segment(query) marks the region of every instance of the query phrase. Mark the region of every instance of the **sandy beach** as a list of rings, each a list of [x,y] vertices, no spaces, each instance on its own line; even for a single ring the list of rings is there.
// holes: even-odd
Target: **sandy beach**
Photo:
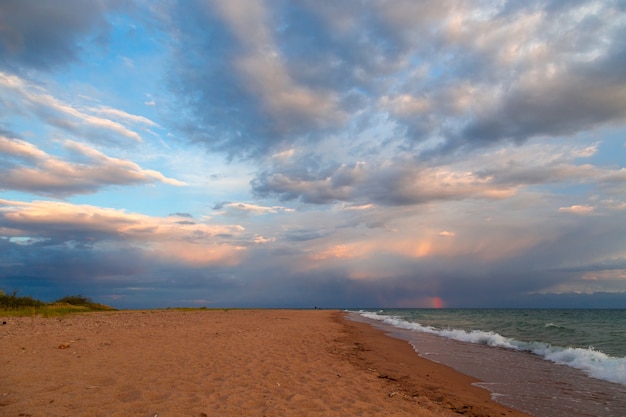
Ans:
[[[347,320],[344,312],[307,310],[149,310],[82,314],[56,318],[4,317],[0,330],[0,415],[8,417],[67,416],[195,416],[413,416],[499,416],[520,417],[526,415],[492,402],[488,392],[471,385],[474,379],[419,357],[407,342],[386,336],[368,325]]]

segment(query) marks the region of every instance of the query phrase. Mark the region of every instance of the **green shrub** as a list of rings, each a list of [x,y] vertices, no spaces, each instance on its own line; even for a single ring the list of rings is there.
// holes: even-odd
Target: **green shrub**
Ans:
[[[17,295],[18,291],[14,289],[13,294],[9,295],[0,290],[0,309],[8,310],[15,309],[25,308],[30,307],[40,307],[45,305],[45,303],[41,301],[28,296],[21,297]]]
[[[55,303],[63,303],[78,306],[89,306],[94,304],[94,303],[90,298],[80,295],[75,295],[71,296],[66,296],[59,299],[54,302]]]
[[[73,313],[95,311],[112,311],[116,309],[102,304],[93,302],[90,298],[80,295],[68,296],[61,298],[52,303],[46,303],[28,296],[24,297],[19,297],[16,289],[11,295],[7,295],[4,291],[0,290],[0,313],[10,315],[40,315],[45,317],[63,315]]]

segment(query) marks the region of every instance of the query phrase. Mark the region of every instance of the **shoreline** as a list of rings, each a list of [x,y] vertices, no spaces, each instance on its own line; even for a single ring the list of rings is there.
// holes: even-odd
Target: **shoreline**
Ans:
[[[477,416],[496,416],[529,417],[529,415],[496,402],[491,397],[490,391],[475,385],[483,381],[461,373],[446,365],[434,362],[420,356],[411,346],[408,341],[386,334],[386,332],[363,321],[354,321],[348,318],[347,312],[342,319],[346,327],[350,329],[350,337],[358,348],[357,365],[376,372],[379,376],[391,382],[397,395],[427,403],[434,403],[434,408],[452,410],[456,415]]]
[[[0,414],[10,416],[161,416],[301,416],[407,416],[420,417],[443,416],[498,416],[523,417],[528,415],[508,408],[491,400],[489,392],[471,384],[479,381],[421,357],[407,343],[367,324],[350,320],[345,312],[333,310],[160,310],[87,313],[54,318],[20,317],[1,318],[8,323],[0,327],[0,346],[3,376],[0,380]]]

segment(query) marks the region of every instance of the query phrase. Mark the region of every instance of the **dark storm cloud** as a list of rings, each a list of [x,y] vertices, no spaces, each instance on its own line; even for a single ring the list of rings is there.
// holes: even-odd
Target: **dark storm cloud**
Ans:
[[[626,257],[621,257],[617,258],[610,258],[598,263],[592,263],[567,267],[562,268],[558,269],[559,271],[570,272],[592,272],[605,271],[622,270],[626,271]]]
[[[376,286],[375,290],[380,298],[378,305],[414,306],[427,297],[441,297],[446,307],[526,307],[530,306],[549,307],[552,300],[556,303],[551,306],[599,306],[590,298],[571,296],[577,292],[611,288],[614,293],[612,306],[626,307],[626,284],[623,279],[625,271],[623,254],[626,249],[626,245],[622,236],[626,233],[626,219],[616,227],[615,219],[598,216],[585,223],[576,223],[554,218],[551,226],[544,225],[541,231],[532,231],[532,226],[528,225],[511,234],[511,239],[522,240],[534,235],[538,239],[536,243],[508,255],[489,259],[493,255],[489,249],[479,252],[461,253],[451,256],[445,254],[416,259],[399,258],[394,260],[394,277],[353,282],[352,285],[361,287]],[[484,227],[476,226],[476,232],[464,231],[472,236],[473,247],[482,246],[485,242],[479,235],[488,233]],[[380,262],[388,262],[387,256],[374,254],[367,261],[375,265]],[[576,259],[571,258],[573,253],[577,254]]]
[[[86,230],[79,232],[80,225],[67,226],[62,230],[56,227],[41,225],[34,230],[25,229],[23,224],[12,224],[1,219],[0,230],[20,226],[25,233],[53,236],[42,243],[33,243],[23,238],[0,238],[0,289],[7,291],[18,289],[22,295],[30,295],[49,300],[76,293],[86,294],[97,301],[121,307],[134,308],[164,306],[163,300],[167,299],[175,305],[189,305],[183,299],[198,298],[198,294],[210,298],[212,292],[219,294],[221,300],[227,300],[235,297],[239,283],[229,278],[230,273],[221,272],[220,267],[207,267],[199,268],[193,265],[185,265],[167,256],[156,255],[145,247],[114,233],[105,233],[99,230]],[[78,240],[90,244],[81,244]]]
[[[615,228],[610,218],[597,217],[582,226],[564,219],[553,219],[551,226],[535,230],[530,225],[521,225],[509,234],[517,241],[536,239],[536,243],[514,250],[504,249],[503,253],[493,253],[499,250],[497,246],[517,245],[514,241],[489,246],[490,239],[484,226],[476,225],[476,231],[465,230],[469,251],[461,250],[455,255],[443,253],[418,258],[395,255],[387,251],[384,243],[365,256],[334,262],[329,259],[305,260],[310,254],[310,243],[324,247],[323,241],[291,241],[289,259],[278,259],[265,253],[270,247],[250,252],[245,262],[235,271],[249,287],[244,288],[241,301],[281,306],[319,304],[346,306],[431,306],[428,300],[439,296],[448,307],[502,307],[545,306],[543,293],[552,290],[567,294],[581,289],[569,284],[584,282],[587,270],[612,273],[604,277],[601,273],[598,279],[617,293],[624,290],[618,279],[622,264],[610,260],[625,250],[622,236],[626,231],[623,227]],[[377,276],[377,269],[388,271],[388,276],[374,279],[356,277],[358,270]],[[571,253],[579,253],[576,268],[562,268],[572,261]],[[608,259],[598,264],[596,259]]]
[[[126,2],[119,0],[95,1],[73,0],[63,0],[62,2],[30,0],[7,0],[0,2],[0,68],[19,72],[23,69],[32,68],[40,70],[52,70],[77,60],[84,47],[86,38],[93,35],[93,40],[104,39],[108,36],[109,26],[106,20],[106,13],[113,11],[126,9]]]
[[[134,243],[126,237],[107,234],[91,229],[85,246],[74,243],[67,239],[80,239],[80,234],[57,228],[48,233],[50,241],[42,242],[0,238],[0,269],[5,290],[26,288],[53,298],[80,291],[101,301],[122,307],[162,307],[164,298],[171,305],[287,307],[321,307],[430,306],[429,299],[439,296],[447,307],[495,307],[598,306],[591,297],[571,295],[577,288],[568,286],[585,280],[585,273],[594,272],[601,279],[612,279],[597,273],[623,271],[625,261],[618,255],[624,251],[625,220],[618,224],[599,215],[584,225],[555,218],[550,227],[542,228],[546,238],[522,250],[491,260],[481,258],[490,256],[488,248],[481,253],[469,253],[452,256],[443,254],[420,258],[410,258],[377,251],[362,259],[355,259],[353,264],[310,260],[310,243],[320,244],[331,235],[303,229],[297,239],[293,239],[300,231],[285,234],[290,250],[287,257],[275,257],[279,245],[249,246],[241,263],[234,265],[222,264],[200,266],[166,257]],[[351,277],[354,267],[366,270],[386,267],[394,265],[390,276],[373,279]],[[624,296],[616,291],[604,298],[612,300],[611,306],[624,306]],[[11,229],[18,227],[36,236],[36,228],[26,229],[23,223],[3,222],[0,227]],[[535,232],[528,227],[518,230],[515,239],[524,239]],[[544,295],[551,288],[559,288],[564,295]],[[474,246],[482,246],[485,241],[474,237]],[[116,240],[115,246],[101,246],[107,240]],[[571,253],[578,253],[576,264],[572,263]],[[615,289],[620,289],[620,281],[615,279]]]
[[[180,282],[172,282],[172,277],[178,276],[169,265],[151,257],[140,249],[130,246],[120,245],[107,251],[97,250],[93,248],[68,247],[63,245],[35,248],[27,246],[14,245],[17,249],[12,250],[12,256],[23,261],[19,266],[3,267],[0,263],[0,272],[3,278],[0,288],[6,290],[15,288],[25,295],[30,295],[50,301],[71,294],[84,294],[99,302],[120,307],[134,308],[164,306],[158,302],[154,302],[151,297],[167,298],[164,292],[171,293],[171,289],[163,290],[172,286],[180,286]],[[186,274],[193,281],[197,276],[191,268]]]

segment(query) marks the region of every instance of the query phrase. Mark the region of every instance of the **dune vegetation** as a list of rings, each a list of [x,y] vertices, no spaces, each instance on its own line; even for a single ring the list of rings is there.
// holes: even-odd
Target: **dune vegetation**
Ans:
[[[114,308],[95,302],[88,297],[77,295],[66,296],[51,302],[45,302],[29,296],[19,296],[16,289],[9,295],[0,289],[0,316],[42,316],[46,317],[53,316],[60,316],[73,313],[78,313],[94,311],[114,311]]]

